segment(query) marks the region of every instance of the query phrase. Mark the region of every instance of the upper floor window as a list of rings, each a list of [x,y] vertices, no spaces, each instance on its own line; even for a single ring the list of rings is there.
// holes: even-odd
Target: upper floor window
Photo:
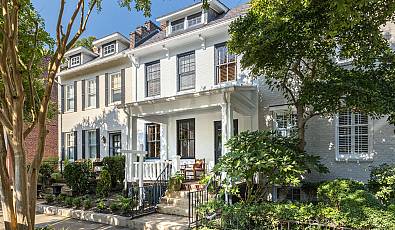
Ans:
[[[71,85],[67,85],[66,88],[66,111],[74,111],[75,104],[74,103],[74,86],[72,83]]]
[[[276,112],[275,115],[275,130],[278,134],[282,136],[287,137],[294,135],[297,131],[297,115],[289,112]]]
[[[146,145],[147,153],[149,158],[159,158],[160,156],[160,125],[158,124],[146,124]]]
[[[97,153],[96,149],[97,145],[96,136],[96,130],[91,130],[87,131],[87,139],[88,147],[87,145],[88,150],[89,158],[96,158],[96,153]]]
[[[68,159],[74,159],[75,143],[75,139],[74,132],[70,132],[65,134],[65,147],[67,156],[65,157]]]
[[[87,97],[87,103],[88,107],[95,107],[96,105],[96,80],[94,79],[87,81],[87,90],[88,88]]]
[[[193,89],[195,88],[195,52],[193,51],[194,52],[183,53],[185,54],[178,55],[178,90],[180,91],[184,90]]]
[[[146,65],[146,96],[149,97],[153,96],[160,95],[160,62],[158,61],[157,61],[147,64]]]
[[[171,32],[175,32],[179,31],[184,30],[184,21],[185,19],[184,18],[171,22]]]
[[[369,120],[368,116],[362,113],[353,113],[350,111],[338,113],[337,136],[337,149],[338,155],[342,156],[346,156],[355,155],[359,156],[368,154],[369,148],[369,130],[368,126]]]
[[[232,81],[236,80],[236,56],[228,52],[228,49],[225,43],[218,45],[215,46],[215,52],[216,76],[215,74],[216,80],[216,84],[222,83],[223,82]]]
[[[116,49],[116,46],[115,42],[111,42],[111,43],[104,45],[103,44],[102,52],[103,56],[107,56],[115,53]]]
[[[71,57],[70,58],[70,67],[72,67],[77,66],[81,64],[81,55],[79,54]]]
[[[202,13],[200,12],[195,14],[194,14],[187,17],[188,25],[188,27],[191,27],[196,25],[201,24],[202,18]]]
[[[116,102],[121,101],[121,75],[118,71],[118,73],[114,73],[110,75],[111,83],[111,101],[112,103]]]
[[[183,120],[177,120],[177,154],[184,158],[194,158],[195,156],[195,119],[185,119]]]

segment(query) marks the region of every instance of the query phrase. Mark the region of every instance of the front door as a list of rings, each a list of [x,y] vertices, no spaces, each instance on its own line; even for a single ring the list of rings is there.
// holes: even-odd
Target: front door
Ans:
[[[214,158],[215,164],[217,164],[220,157],[221,157],[222,153],[222,122],[220,121],[214,121]],[[234,135],[237,135],[238,133],[238,120],[234,118],[233,123]]]

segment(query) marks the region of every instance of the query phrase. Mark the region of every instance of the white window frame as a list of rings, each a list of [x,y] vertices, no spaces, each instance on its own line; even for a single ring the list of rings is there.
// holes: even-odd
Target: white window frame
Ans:
[[[122,85],[121,78],[121,72],[117,72],[110,74],[109,81],[110,79],[110,100],[111,104],[113,104],[120,103],[122,99],[121,100],[122,94],[122,88],[121,83]],[[113,80],[116,75],[119,79],[119,87],[114,88],[114,82]],[[114,101],[114,93],[115,91],[119,91],[120,93],[120,95],[119,100]]]
[[[203,18],[203,12],[200,12],[193,14],[186,17],[187,24],[187,28],[191,28],[199,25],[202,24]],[[193,18],[188,18],[192,16],[193,16]],[[200,14],[200,16],[198,16],[196,15]],[[191,23],[189,22],[193,22],[193,24]]]
[[[76,151],[75,148],[75,141],[74,132],[69,132],[65,133],[65,150],[66,154],[65,158],[69,160],[77,160],[75,159],[74,158],[74,151]],[[73,150],[71,155],[70,156],[70,152],[71,148]]]
[[[87,107],[85,108],[95,108],[96,106],[96,96],[97,98],[96,91],[96,79],[94,78],[92,79],[90,79],[86,80],[86,90],[87,88],[86,95],[86,103]],[[90,83],[93,82],[93,91],[91,91]],[[94,99],[92,105],[90,102],[91,97],[95,98]]]
[[[361,125],[359,124],[355,124],[355,114],[357,113],[351,113],[351,125],[349,125],[351,128],[351,153],[349,154],[343,154],[339,153],[339,138],[340,136],[339,131],[339,127],[341,127],[339,124],[339,114],[336,114],[335,119],[336,124],[335,127],[335,139],[336,145],[335,143],[336,151],[336,160],[339,161],[371,161],[373,158],[373,153],[372,144],[373,138],[372,134],[373,132],[371,130],[373,126],[372,120],[368,115],[368,123],[366,124]],[[365,154],[356,154],[355,151],[355,127],[357,127],[358,126],[367,126],[368,128],[368,152]]]
[[[179,18],[181,19],[174,20],[171,22],[170,23],[171,33],[173,33],[185,30],[186,29],[185,25],[186,27],[186,18]],[[174,25],[171,24],[177,21],[181,21],[180,22]],[[179,29],[175,30],[173,29],[176,28],[180,26],[181,27],[182,24],[182,28],[177,28]]]
[[[75,104],[74,92],[75,88],[74,89],[74,84],[70,84],[65,86],[66,90],[65,91],[66,97],[65,104],[66,112],[73,112],[75,108],[76,105]],[[73,101],[73,107],[70,107],[69,101]],[[70,92],[72,88],[72,93],[70,93]]]
[[[116,51],[116,42],[111,42],[111,43],[103,45],[102,50],[102,55],[103,57],[111,55],[115,53]]]
[[[80,65],[81,63],[81,54],[77,55],[70,57],[70,67],[74,67]]]
[[[273,113],[273,131],[284,137],[290,137],[292,133],[293,132],[297,132],[297,120],[296,113],[292,110],[286,110],[280,109],[278,110],[274,110]],[[279,128],[278,125],[277,119],[279,115],[284,116],[288,116],[287,119],[287,127],[285,128],[283,127]],[[291,123],[292,119],[295,119],[294,124]],[[294,116],[294,118],[291,118],[291,116]]]
[[[90,159],[94,159],[96,158],[97,144],[96,135],[96,130],[87,130],[86,141],[87,145],[86,146],[86,151]],[[90,141],[92,141],[91,137],[93,137],[93,143]],[[90,151],[93,149],[93,152]]]

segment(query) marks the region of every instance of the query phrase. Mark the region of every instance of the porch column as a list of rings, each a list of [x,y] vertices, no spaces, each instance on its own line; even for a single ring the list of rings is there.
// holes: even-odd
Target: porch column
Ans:
[[[161,130],[160,152],[160,157],[161,161],[169,160],[168,149],[168,125],[165,123],[161,123]]]
[[[233,136],[233,109],[230,100],[230,93],[224,93],[224,102],[221,106],[222,118],[222,155],[225,155],[229,150],[225,145],[229,139]]]

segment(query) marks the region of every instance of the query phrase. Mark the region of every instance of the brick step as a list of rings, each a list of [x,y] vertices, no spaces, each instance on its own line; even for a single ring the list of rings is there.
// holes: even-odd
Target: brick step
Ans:
[[[163,204],[159,204],[158,207],[158,213],[164,214],[171,215],[181,216],[188,217],[188,214],[189,210],[188,205],[186,206],[178,206]]]

